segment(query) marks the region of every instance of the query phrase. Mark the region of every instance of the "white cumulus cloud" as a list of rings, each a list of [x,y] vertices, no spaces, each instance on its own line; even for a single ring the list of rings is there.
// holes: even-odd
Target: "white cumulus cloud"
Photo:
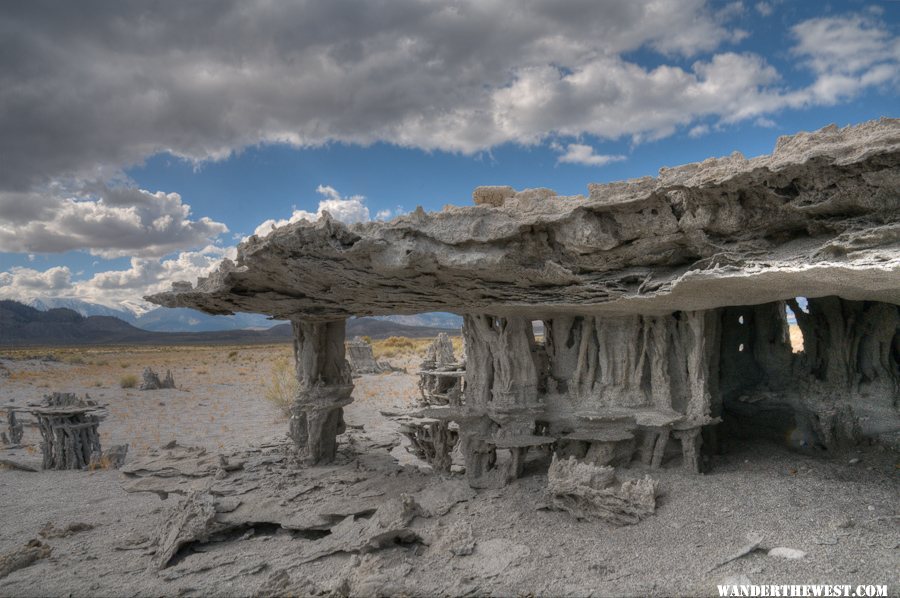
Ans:
[[[773,7],[769,2],[761,1],[756,3],[754,7],[759,14],[764,17],[770,16],[774,11]]]
[[[69,268],[56,266],[43,271],[20,267],[14,267],[6,272],[0,272],[0,293],[7,294],[8,297],[13,298],[19,293],[23,296],[36,295],[52,292],[57,292],[68,289],[71,285],[71,272]]]
[[[362,0],[274,3],[264,0],[225,0],[212,9],[205,3],[179,3],[157,10],[129,3],[60,5],[36,1],[8,5],[0,16],[4,39],[0,96],[0,188],[22,191],[65,177],[95,178],[163,151],[195,160],[219,159],[253,143],[278,142],[307,146],[336,141],[362,144],[384,141],[414,148],[477,152],[507,141],[528,142],[534,137],[495,125],[507,117],[495,109],[494,94],[533,70],[553,65],[580,71],[608,58],[645,47],[666,57],[694,57],[741,37],[731,22],[739,16],[738,2],[719,10],[702,0],[604,2],[504,1],[462,0],[451,4],[413,0],[373,3]]]
[[[228,229],[225,225],[204,217],[192,219],[190,208],[177,193],[151,192],[130,187],[112,187],[101,185],[91,189],[81,189],[75,192],[52,189],[44,193],[0,193],[0,251],[30,253],[54,253],[87,248],[92,254],[108,258],[139,254],[146,257],[160,256],[182,249],[203,246]]]
[[[891,89],[900,81],[900,40],[879,10],[809,19],[793,25],[785,53],[812,82],[793,84],[760,54],[736,51],[733,45],[751,33],[739,27],[748,10],[742,2],[714,3],[698,0],[595,2],[464,0],[451,3],[396,0],[385,3],[350,0],[273,3],[266,0],[224,0],[211,9],[206,2],[170,3],[160,10],[136,3],[52,3],[37,0],[7,4],[0,15],[3,49],[0,60],[0,251],[47,252],[87,249],[101,256],[158,256],[203,246],[226,230],[219,222],[193,216],[177,193],[154,193],[105,185],[92,189],[83,181],[110,182],[126,168],[162,151],[198,162],[221,159],[251,145],[274,142],[309,148],[334,142],[364,144],[383,142],[425,150],[477,153],[508,143],[531,145],[557,139],[575,147],[572,159],[585,156],[594,165],[605,158],[578,148],[586,134],[605,140],[628,138],[634,143],[744,121],[766,123],[782,110],[848,101],[872,88]],[[345,221],[369,218],[363,200],[323,194],[327,210]],[[635,62],[636,51],[655,53],[651,67]],[[753,4],[758,14],[771,14],[773,0]],[[318,216],[298,211],[287,220]]]
[[[688,132],[688,136],[691,138],[698,138],[703,136],[709,133],[710,127],[706,124],[700,124],[691,128]]]
[[[361,195],[355,195],[348,197],[342,197],[338,191],[331,186],[319,185],[315,191],[325,198],[320,200],[315,213],[303,210],[294,210],[289,218],[280,220],[268,219],[255,228],[254,235],[265,236],[276,228],[303,220],[314,222],[326,211],[336,220],[349,224],[370,220],[370,213],[368,208],[365,204],[365,197]],[[383,212],[378,212],[380,217]]]
[[[127,269],[101,271],[86,279],[74,280],[69,267],[53,267],[43,271],[19,267],[14,267],[5,272],[0,272],[0,298],[24,301],[45,298],[73,298],[117,308],[129,303],[140,303],[143,295],[169,290],[172,282],[182,280],[193,281],[209,272],[224,258],[236,258],[236,247],[227,248],[211,245],[196,251],[179,253],[167,259],[132,258]]]
[[[583,144],[573,143],[567,145],[564,154],[558,157],[557,163],[568,163],[595,166],[602,166],[614,162],[625,160],[625,156],[619,155],[596,154],[592,146]]]

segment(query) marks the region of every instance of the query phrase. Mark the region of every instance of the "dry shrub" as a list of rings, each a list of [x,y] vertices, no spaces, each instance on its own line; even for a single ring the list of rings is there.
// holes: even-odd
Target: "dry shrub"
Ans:
[[[23,382],[35,379],[38,375],[38,372],[29,371],[25,370],[19,370],[17,371],[11,371],[8,380],[13,381],[21,381]]]
[[[402,349],[403,348],[411,348],[414,346],[414,342],[411,338],[392,336],[382,341],[383,346],[390,348]]]
[[[382,340],[377,340],[372,343],[374,356],[378,359],[388,358],[405,355],[409,355],[423,352],[431,339],[415,339],[393,336]]]
[[[392,337],[382,340],[376,340],[372,342],[373,352],[376,359],[382,359],[403,356],[417,355],[421,357],[425,356],[428,347],[434,340],[434,338],[419,338]],[[463,342],[461,337],[450,337],[454,347],[454,351],[459,359],[462,355]]]
[[[84,365],[86,360],[80,355],[77,354],[73,355],[69,355],[64,358],[64,362],[73,365]]]
[[[138,380],[136,375],[131,374],[123,376],[120,380],[120,384],[121,388],[132,388],[136,387]]]
[[[290,409],[299,390],[299,385],[292,361],[287,357],[282,356],[274,359],[270,381],[265,387],[265,399],[275,405],[283,417],[288,418],[291,414]]]
[[[102,470],[108,470],[112,468],[112,463],[109,457],[103,454],[98,461],[91,461],[88,466],[89,471]]]

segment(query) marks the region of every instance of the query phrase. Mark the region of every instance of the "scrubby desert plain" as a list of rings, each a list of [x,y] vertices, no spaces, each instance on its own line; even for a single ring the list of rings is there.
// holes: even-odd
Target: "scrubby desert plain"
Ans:
[[[652,476],[660,482],[656,513],[636,525],[617,527],[546,509],[547,458],[536,455],[523,478],[500,490],[469,490],[462,476],[438,477],[405,451],[395,422],[379,413],[415,406],[416,372],[426,341],[375,342],[375,356],[407,370],[355,378],[354,403],[344,411],[349,430],[342,435],[336,464],[307,469],[291,461],[285,416],[271,400],[273,384],[290,366],[290,345],[57,348],[0,350],[0,405],[26,405],[53,391],[82,393],[109,407],[100,429],[103,445],[129,444],[127,464],[152,456],[170,441],[258,464],[255,471],[277,497],[280,516],[295,508],[297,517],[328,504],[378,505],[407,491],[432,509],[409,524],[414,533],[372,551],[349,542],[344,549],[334,549],[337,532],[301,533],[264,522],[184,547],[166,568],[157,567],[162,536],[179,514],[184,495],[125,492],[132,479],[113,469],[32,472],[0,467],[0,555],[11,554],[34,539],[50,547],[49,555],[0,579],[1,596],[318,595],[504,596],[517,595],[718,595],[717,584],[881,584],[893,595],[900,593],[900,471],[896,453],[877,446],[861,446],[842,454],[800,453],[779,442],[723,440],[723,453],[710,457],[705,475],[684,474],[674,453]],[[26,427],[23,447],[0,449],[0,459],[40,467],[39,433]],[[146,367],[174,373],[176,390],[141,391],[129,385]],[[801,559],[787,559],[767,554],[777,546],[805,552]],[[650,472],[635,464],[621,475],[640,478]],[[729,562],[755,537],[760,547]]]

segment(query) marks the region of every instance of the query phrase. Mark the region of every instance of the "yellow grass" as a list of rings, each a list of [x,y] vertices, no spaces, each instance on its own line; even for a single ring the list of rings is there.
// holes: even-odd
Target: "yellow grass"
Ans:
[[[153,346],[39,347],[24,349],[1,349],[0,355],[15,360],[44,360],[49,354],[51,361],[10,366],[10,377],[0,380],[3,385],[9,384],[27,401],[36,400],[51,391],[89,393],[92,399],[106,405],[108,414],[102,432],[106,444],[129,443],[135,455],[174,439],[213,446],[220,441],[263,429],[283,430],[296,387],[292,346],[288,342],[266,345],[193,345]],[[416,368],[431,339],[394,338],[375,341],[377,353],[385,352],[394,356],[391,361],[400,366]],[[177,384],[175,392],[139,393],[140,371],[148,366],[161,375],[170,368]],[[373,377],[355,381],[354,399],[362,403],[382,400],[387,388],[392,388],[398,380]],[[402,400],[411,400],[417,394],[414,382],[403,389]],[[122,389],[120,383],[126,375],[134,378],[134,387]],[[268,402],[266,394],[279,395],[279,401]],[[458,355],[462,339],[452,338]],[[239,387],[243,394],[238,398],[232,386]]]
[[[102,455],[98,462],[91,462],[88,467],[89,471],[102,470],[109,470],[112,465],[111,461],[108,456]]]
[[[418,354],[424,354],[427,347],[434,339],[415,339],[393,336],[386,339],[372,341],[373,353],[376,359],[381,359]]]
[[[136,374],[148,365],[160,374],[171,368],[179,389],[187,392],[208,384],[214,366],[227,365],[223,368],[215,367],[216,382],[235,383],[253,378],[260,381],[261,395],[265,395],[267,383],[281,375],[281,388],[271,392],[293,399],[293,391],[286,387],[287,380],[293,378],[293,357],[290,342],[262,345],[208,345],[57,347],[38,347],[3,349],[2,356],[13,360],[42,359],[50,357],[53,361],[47,363],[47,367],[19,370],[12,368],[8,381],[30,387],[43,393],[48,389],[63,391],[76,387],[101,389],[136,388],[140,379]],[[433,338],[414,339],[400,336],[372,341],[375,359],[402,359],[422,357]],[[458,359],[462,355],[462,337],[450,337]]]
[[[285,356],[279,356],[273,363],[269,382],[265,387],[265,398],[279,409],[282,416],[286,418],[290,417],[291,413],[290,409],[298,391],[299,387],[293,363]]]

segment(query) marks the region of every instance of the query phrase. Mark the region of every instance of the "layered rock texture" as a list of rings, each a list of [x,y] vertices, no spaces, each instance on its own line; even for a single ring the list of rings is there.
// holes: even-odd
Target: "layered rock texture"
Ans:
[[[900,419],[900,121],[885,119],[842,129],[833,127],[779,139],[773,154],[748,160],[739,154],[659,171],[659,176],[589,187],[589,196],[562,197],[547,189],[478,188],[473,194],[475,205],[426,214],[422,209],[391,221],[346,226],[325,215],[317,223],[298,222],[242,243],[235,263],[227,259],[208,277],[147,299],[170,307],[191,307],[211,313],[259,312],[295,322],[301,390],[295,435],[319,463],[334,451],[324,439],[340,427],[340,411],[353,386],[337,362],[344,360],[336,329],[349,316],[448,311],[463,315],[466,346],[464,399],[423,411],[425,417],[458,424],[470,482],[476,487],[504,483],[520,474],[529,451],[546,450],[604,467],[640,459],[652,468],[662,466],[673,439],[680,445],[682,462],[689,471],[701,470],[700,445],[704,435],[716,448],[715,426],[724,419],[726,434],[764,434],[787,439],[802,448],[832,448],[867,437],[896,443]],[[804,352],[794,353],[788,339],[787,305],[791,306],[804,335]],[[535,339],[532,321],[543,321],[545,338]]]
[[[469,207],[449,207],[437,214],[418,211],[391,221],[344,225],[325,215],[317,223],[300,222],[277,229],[264,238],[253,237],[239,246],[237,261],[224,260],[218,270],[192,287],[184,283],[149,300],[171,307],[193,307],[210,313],[259,312],[285,319],[331,319],[363,315],[406,314],[431,311],[530,315],[538,319],[549,313],[626,313],[659,314],[792,298],[838,295],[847,299],[898,302],[900,181],[900,121],[883,120],[843,129],[834,127],[780,139],[772,155],[748,160],[739,154],[660,171],[659,177],[590,185],[590,196],[562,197],[545,190],[526,190],[497,201]]]
[[[377,361],[374,356],[373,348],[370,342],[357,336],[345,343],[346,349],[347,357],[353,376],[358,376],[368,374],[375,374],[392,371],[393,367],[386,361]]]

